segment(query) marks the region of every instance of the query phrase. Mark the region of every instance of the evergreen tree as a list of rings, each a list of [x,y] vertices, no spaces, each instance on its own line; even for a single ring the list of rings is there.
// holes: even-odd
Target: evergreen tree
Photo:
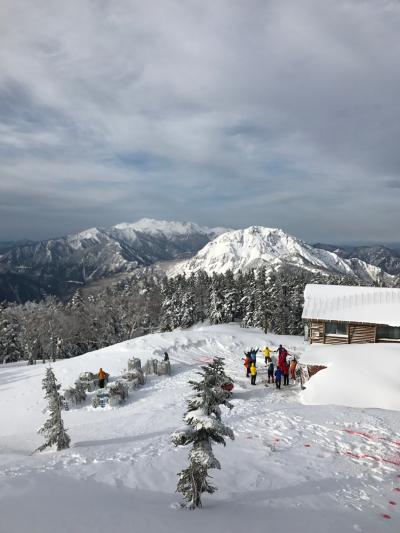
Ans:
[[[182,295],[180,285],[183,277],[179,276],[177,278],[165,280],[161,288],[162,296],[160,324],[161,331],[171,331],[180,325],[179,320]]]
[[[59,451],[69,447],[70,443],[70,438],[65,430],[61,414],[62,401],[59,392],[60,385],[58,384],[52,368],[49,366],[46,370],[45,376],[42,382],[42,388],[45,392],[45,397],[48,401],[48,407],[49,417],[43,426],[38,431],[39,434],[44,435],[46,442],[37,449],[42,452],[45,448],[55,445],[57,446],[57,451]]]
[[[223,281],[223,305],[225,322],[232,322],[240,316],[240,298],[238,290],[238,285],[232,272],[233,271],[228,270],[224,276]]]
[[[202,322],[208,317],[209,305],[209,299],[211,279],[205,271],[200,271],[195,274],[192,274],[188,280],[188,284],[193,287],[193,291],[196,305],[197,306],[198,320]]]
[[[11,361],[16,361],[19,359],[21,351],[18,341],[18,335],[17,331],[18,325],[14,319],[8,314],[8,310],[5,304],[0,304],[0,361],[3,363]]]
[[[188,328],[194,325],[198,320],[198,316],[193,292],[189,288],[183,294],[180,307],[179,326],[183,328]]]
[[[269,312],[268,308],[269,304],[268,299],[266,295],[266,271],[265,267],[261,267],[256,273],[255,279],[254,302],[254,308],[252,324],[253,327],[262,328],[266,333],[267,329],[267,324]]]
[[[221,379],[224,374],[223,359],[216,358],[207,366],[203,366],[201,371],[202,381],[189,381],[196,395],[187,402],[188,407],[184,417],[187,427],[174,433],[171,440],[175,446],[193,444],[192,448],[189,454],[189,466],[180,472],[177,491],[181,493],[189,508],[194,509],[202,506],[201,497],[204,492],[213,493],[217,489],[208,482],[208,469],[221,469],[219,461],[215,458],[212,448],[213,442],[226,445],[225,436],[234,439],[234,435],[231,429],[224,425],[221,419],[221,412],[220,405],[224,405],[230,409],[234,407],[228,402],[225,392],[221,389]]]
[[[209,304],[209,317],[211,324],[219,324],[225,322],[223,295],[222,291],[219,285],[219,282],[216,276],[213,276],[210,289]]]
[[[255,274],[253,270],[251,270],[244,275],[243,280],[244,284],[243,289],[243,294],[241,302],[243,315],[241,325],[244,327],[250,327],[254,326],[255,303],[256,281]]]

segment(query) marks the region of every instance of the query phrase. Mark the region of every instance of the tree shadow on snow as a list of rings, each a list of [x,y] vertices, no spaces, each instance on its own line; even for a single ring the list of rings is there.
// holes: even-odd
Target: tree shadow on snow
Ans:
[[[168,428],[162,431],[140,434],[142,435],[136,435],[106,439],[93,440],[83,441],[79,441],[73,444],[72,448],[88,447],[95,446],[103,445],[120,444],[132,442],[137,442],[155,438],[166,435],[172,434],[176,428]]]

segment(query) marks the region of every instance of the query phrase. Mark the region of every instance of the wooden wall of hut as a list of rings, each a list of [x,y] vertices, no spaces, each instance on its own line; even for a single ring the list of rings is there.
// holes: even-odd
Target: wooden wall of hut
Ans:
[[[373,343],[377,342],[376,335],[376,325],[371,324],[351,323],[348,324],[348,335],[325,335],[325,325],[326,321],[310,321],[309,326],[309,335],[310,343],[315,344],[315,343],[322,344],[338,344]]]
[[[376,325],[353,324],[349,324],[349,342],[353,344],[354,343],[376,343]]]

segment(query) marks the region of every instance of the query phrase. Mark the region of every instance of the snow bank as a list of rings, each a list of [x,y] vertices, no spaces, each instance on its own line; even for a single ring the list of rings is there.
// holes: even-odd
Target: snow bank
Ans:
[[[400,346],[393,344],[372,344],[354,345],[311,345],[307,347],[301,358],[301,364],[327,366],[327,368],[314,375],[306,385],[306,389],[301,395],[301,400],[306,404],[332,404],[366,408],[370,407],[395,410],[400,410]]]

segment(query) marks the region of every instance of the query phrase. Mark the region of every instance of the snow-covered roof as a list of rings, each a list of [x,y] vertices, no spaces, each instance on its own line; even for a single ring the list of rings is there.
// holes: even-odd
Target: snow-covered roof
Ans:
[[[391,326],[400,326],[400,289],[371,287],[326,285],[308,284],[305,289],[304,300],[303,319],[312,319],[379,324],[383,324]]]

